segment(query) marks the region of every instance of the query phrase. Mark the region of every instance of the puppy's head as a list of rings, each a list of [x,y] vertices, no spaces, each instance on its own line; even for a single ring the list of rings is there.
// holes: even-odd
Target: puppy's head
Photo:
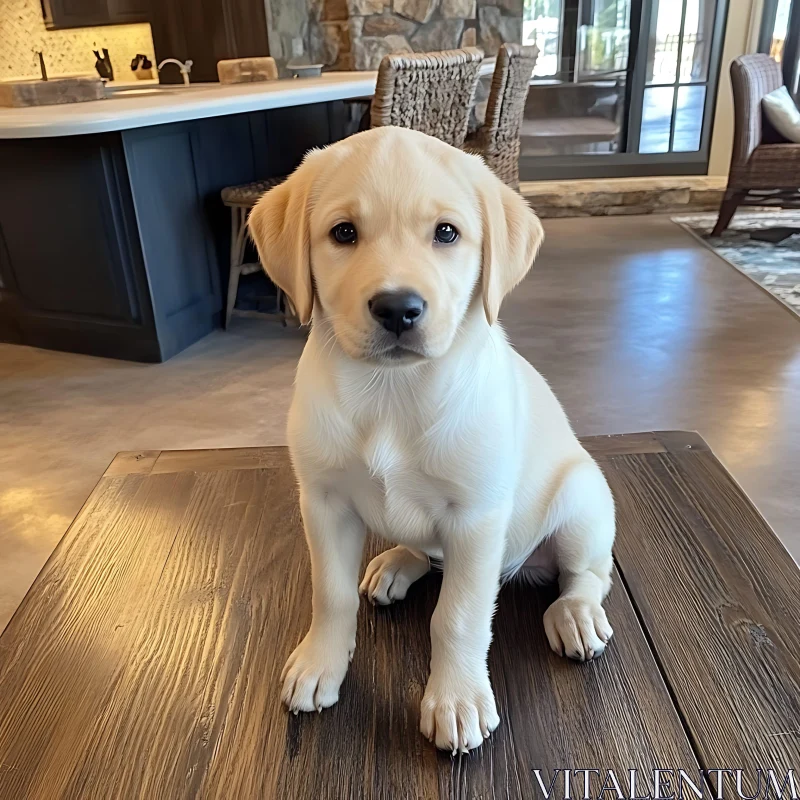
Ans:
[[[382,364],[409,364],[441,356],[448,350],[474,298],[479,298],[489,324],[495,323],[503,297],[527,274],[543,237],[541,224],[524,200],[500,181],[481,160],[423,134],[406,129],[386,127],[368,131],[307,155],[302,165],[284,183],[266,194],[255,207],[248,222],[263,264],[271,279],[290,296],[302,324],[309,323],[312,313],[329,321],[340,345],[349,356]]]

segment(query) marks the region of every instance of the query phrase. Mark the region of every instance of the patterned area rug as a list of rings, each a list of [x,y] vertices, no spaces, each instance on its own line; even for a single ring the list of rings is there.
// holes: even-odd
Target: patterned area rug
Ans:
[[[800,316],[800,211],[740,211],[735,215],[731,225],[721,237],[711,237],[710,232],[717,218],[716,213],[675,216],[671,218],[702,241],[710,248],[777,298]],[[778,243],[758,239],[760,235],[768,236],[777,228],[795,228],[797,232]]]

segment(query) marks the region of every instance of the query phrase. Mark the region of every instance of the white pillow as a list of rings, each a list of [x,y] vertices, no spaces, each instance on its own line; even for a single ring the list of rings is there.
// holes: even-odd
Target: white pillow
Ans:
[[[800,112],[785,85],[763,97],[762,104],[765,115],[776,130],[790,142],[800,143]]]

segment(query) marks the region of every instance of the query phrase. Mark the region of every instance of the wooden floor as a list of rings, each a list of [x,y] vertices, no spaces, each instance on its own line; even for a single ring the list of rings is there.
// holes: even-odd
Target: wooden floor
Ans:
[[[756,769],[771,769],[782,776],[800,763],[800,571],[756,511],[697,435],[673,432],[584,439],[607,475],[618,504],[617,572],[607,608],[616,635],[600,661],[581,665],[558,658],[547,647],[540,618],[554,594],[512,584],[501,591],[489,664],[502,725],[477,753],[454,758],[437,752],[418,732],[419,711],[429,660],[428,626],[440,580],[431,574],[397,606],[360,610],[358,647],[338,705],[320,715],[289,716],[280,706],[278,676],[286,657],[307,628],[310,612],[309,568],[291,469],[284,448],[128,453],[116,457],[0,638],[0,798],[11,798],[413,798],[542,798],[535,770],[549,783],[555,769],[590,770],[590,795],[596,798],[611,769],[628,795],[629,769],[639,769],[639,794],[652,793],[653,769],[685,770],[707,789],[718,786],[717,774],[698,776],[701,769],[742,769],[744,791],[755,795]],[[582,773],[572,778],[572,797],[584,796]],[[564,797],[563,774],[556,778],[556,796]]]

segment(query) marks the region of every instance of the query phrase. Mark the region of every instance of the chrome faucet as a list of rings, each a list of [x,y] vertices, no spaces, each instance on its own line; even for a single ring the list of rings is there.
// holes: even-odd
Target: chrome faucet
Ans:
[[[167,63],[173,63],[178,66],[183,77],[183,81],[185,85],[190,85],[190,77],[189,77],[193,63],[193,60],[188,60],[184,63],[174,58],[169,58],[162,61],[157,67],[158,74]]]

